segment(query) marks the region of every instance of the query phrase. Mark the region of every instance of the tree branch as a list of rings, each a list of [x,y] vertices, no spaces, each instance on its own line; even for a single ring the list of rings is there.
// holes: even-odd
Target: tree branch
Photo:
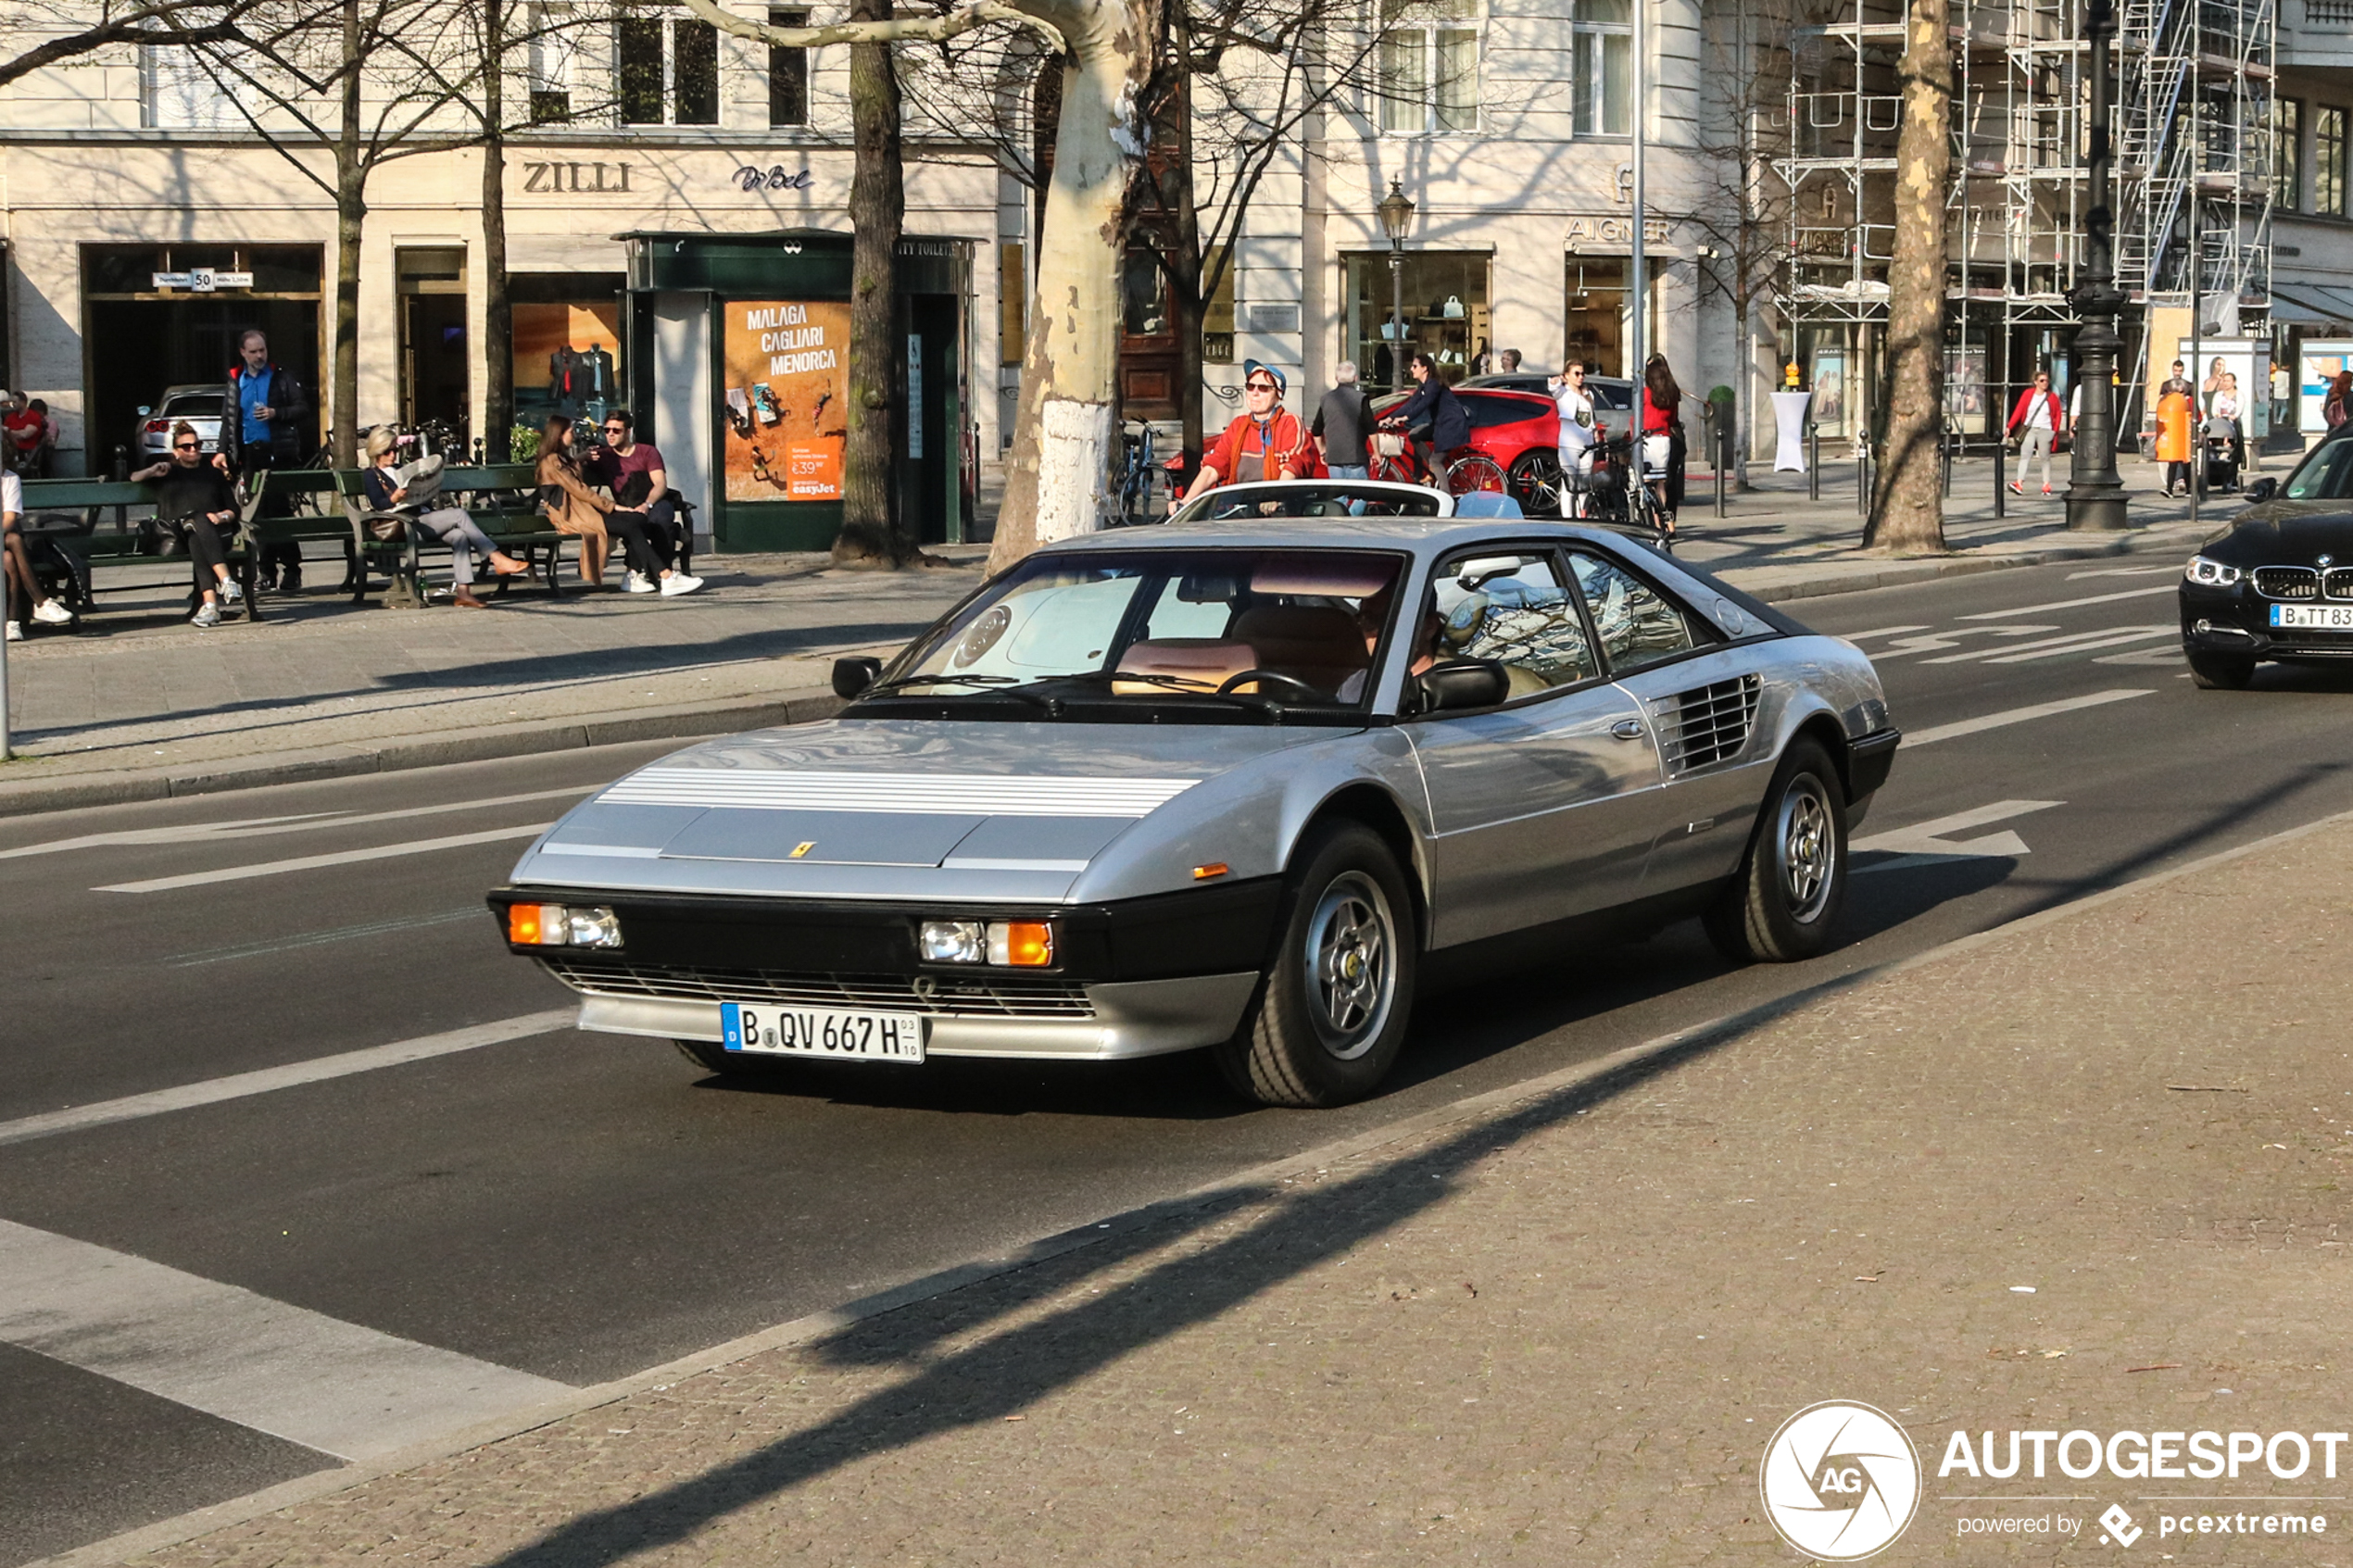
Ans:
[[[943,41],[994,22],[1022,26],[1039,33],[1055,55],[1067,54],[1068,46],[1063,33],[1050,23],[998,0],[976,0],[937,17],[897,19],[879,22],[844,22],[816,26],[785,27],[757,22],[725,10],[712,0],[682,0],[687,10],[720,31],[749,41],[787,47],[810,48],[846,44]]]

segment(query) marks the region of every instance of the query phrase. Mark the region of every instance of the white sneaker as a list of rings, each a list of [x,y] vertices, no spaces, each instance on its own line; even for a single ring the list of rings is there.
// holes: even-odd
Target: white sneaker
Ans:
[[[626,573],[625,591],[632,594],[652,593],[657,591],[657,584],[642,573],[633,571]]]
[[[233,604],[242,602],[244,596],[241,585],[233,577],[221,580],[220,586],[220,592],[223,600]]]
[[[205,602],[192,619],[192,624],[199,629],[211,629],[220,624],[221,617],[217,605],[211,602]]]
[[[24,633],[22,628],[17,621],[10,619],[6,621],[5,642],[17,642],[24,640]]]
[[[47,624],[57,625],[70,624],[74,619],[72,613],[60,602],[55,599],[47,599],[34,607],[32,613],[34,619]]]
[[[665,596],[675,596],[693,593],[703,585],[703,579],[674,571],[661,582],[660,592]]]

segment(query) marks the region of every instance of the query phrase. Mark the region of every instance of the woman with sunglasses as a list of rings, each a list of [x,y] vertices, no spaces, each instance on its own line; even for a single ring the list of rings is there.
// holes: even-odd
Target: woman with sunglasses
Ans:
[[[1416,352],[1408,361],[1408,372],[1417,384],[1408,399],[1384,418],[1383,424],[1406,428],[1426,483],[1445,489],[1443,471],[1446,456],[1470,444],[1470,428],[1465,406],[1441,374],[1436,360],[1428,352]]]
[[[1280,406],[1286,380],[1279,369],[1252,359],[1245,364],[1244,409],[1204,455],[1202,470],[1184,494],[1188,497],[1221,484],[1303,477],[1309,470],[1308,437],[1299,420]]]
[[[592,586],[601,586],[610,545],[604,517],[613,509],[613,503],[589,487],[583,479],[580,463],[570,449],[573,420],[560,413],[548,417],[542,431],[535,476],[550,525],[558,531],[581,537],[583,580]]]
[[[244,595],[228,570],[222,530],[236,524],[241,509],[234,489],[219,461],[205,460],[196,431],[183,420],[171,429],[172,457],[127,476],[133,482],[156,483],[156,517],[167,527],[184,530],[201,602],[191,621],[197,629],[211,629],[220,623],[220,601],[239,602]]]

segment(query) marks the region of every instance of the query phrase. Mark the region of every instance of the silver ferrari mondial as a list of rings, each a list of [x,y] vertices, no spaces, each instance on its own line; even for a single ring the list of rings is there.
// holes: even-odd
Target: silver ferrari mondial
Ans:
[[[1220,489],[1163,527],[1111,532],[1045,547],[976,591],[889,662],[842,660],[837,720],[703,743],[634,772],[568,813],[489,897],[510,944],[581,993],[582,1028],[671,1038],[701,1067],[724,1073],[797,1058],[902,1066],[948,1056],[1105,1060],[1206,1047],[1239,1090],[1272,1104],[1329,1107],[1372,1092],[1402,1047],[1416,987],[1467,970],[1632,936],[1695,914],[1721,949],[1743,960],[1802,960],[1830,943],[1847,882],[1847,832],[1887,776],[1899,735],[1865,656],[1619,534],[1514,516],[1465,517],[1434,490],[1304,482]]]

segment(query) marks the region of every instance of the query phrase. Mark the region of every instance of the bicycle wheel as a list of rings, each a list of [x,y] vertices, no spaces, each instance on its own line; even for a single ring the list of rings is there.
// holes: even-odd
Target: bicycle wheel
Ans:
[[[1492,458],[1482,453],[1474,452],[1458,458],[1447,465],[1445,472],[1447,490],[1457,496],[1477,493],[1506,493],[1510,483],[1502,467]]]
[[[1417,483],[1413,454],[1409,451],[1400,454],[1373,453],[1367,476],[1374,481],[1411,484]]]

